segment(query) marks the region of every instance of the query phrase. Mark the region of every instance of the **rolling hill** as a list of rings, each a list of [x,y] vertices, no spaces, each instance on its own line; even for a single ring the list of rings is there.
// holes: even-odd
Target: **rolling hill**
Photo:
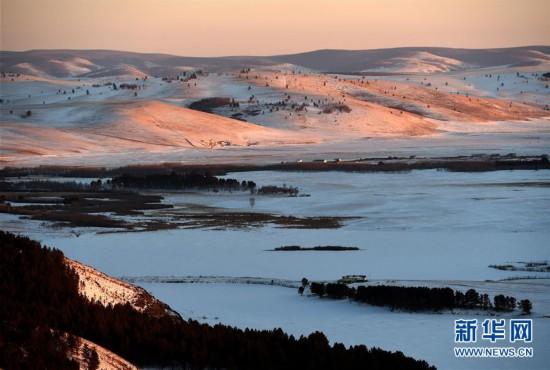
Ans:
[[[543,73],[550,70],[550,46],[481,50],[433,48],[403,48],[358,51],[324,50],[292,55],[257,57],[193,58],[167,55],[95,50],[40,50],[24,52],[1,52],[0,103],[0,163],[104,162],[108,158],[122,162],[173,158],[180,160],[237,155],[254,152],[270,158],[272,150],[301,152],[316,150],[314,145],[333,145],[339,152],[349,144],[371,139],[434,137],[444,134],[545,134],[549,132],[550,89]],[[205,154],[203,149],[223,149],[223,154]],[[204,111],[193,110],[194,106],[207,105],[218,102]]]
[[[270,56],[194,57],[177,56],[165,54],[151,54],[104,50],[34,50],[22,52],[0,51],[1,71],[62,78],[79,77],[132,76],[136,77],[177,74],[184,70],[195,69],[206,69],[210,71],[224,71],[252,67],[264,67],[287,63],[323,72],[350,72],[373,71],[396,72],[433,72],[471,68],[483,68],[499,66],[533,66],[550,61],[550,46],[528,46],[512,48],[492,49],[462,49],[423,47],[414,47],[370,50],[321,50],[297,54]],[[404,68],[403,64],[416,65],[416,68]]]

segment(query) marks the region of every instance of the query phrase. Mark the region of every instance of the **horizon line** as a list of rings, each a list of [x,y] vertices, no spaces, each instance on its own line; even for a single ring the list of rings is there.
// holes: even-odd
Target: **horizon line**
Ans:
[[[128,53],[150,55],[160,55],[180,57],[191,58],[234,58],[257,57],[275,57],[295,55],[305,54],[319,52],[335,51],[350,52],[358,52],[367,51],[386,50],[409,49],[436,49],[459,50],[474,50],[478,51],[489,50],[500,50],[539,47],[550,47],[550,45],[534,45],[522,45],[503,47],[470,48],[460,47],[434,46],[405,46],[381,48],[355,49],[350,49],[328,48],[310,50],[292,53],[276,54],[263,55],[247,54],[242,54],[211,56],[172,54],[164,52],[145,52],[117,49],[104,49],[100,48],[96,49],[62,48],[17,50],[4,50],[0,49],[0,53],[19,53],[42,52],[82,51],[83,52],[113,52]]]

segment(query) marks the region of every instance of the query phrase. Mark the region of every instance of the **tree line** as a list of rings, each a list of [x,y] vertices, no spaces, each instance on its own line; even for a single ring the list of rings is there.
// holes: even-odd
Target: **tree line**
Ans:
[[[155,174],[143,176],[136,176],[125,174],[106,181],[105,185],[111,189],[136,189],[189,190],[213,191],[216,192],[223,191],[250,192],[251,194],[266,195],[285,194],[283,195],[297,196],[299,192],[298,188],[286,185],[280,186],[268,185],[257,188],[257,184],[253,181],[247,181],[243,180],[240,182],[236,179],[216,177],[207,173],[205,174],[193,172],[179,173],[173,171],[169,174]]]
[[[0,231],[0,322],[0,368],[13,369],[34,369],[39,368],[78,369],[78,364],[66,356],[74,341],[74,336],[85,338],[106,348],[140,366],[163,366],[196,369],[318,369],[434,369],[424,361],[412,359],[399,352],[390,352],[361,345],[346,347],[338,343],[330,345],[324,334],[317,332],[299,338],[286,334],[280,329],[269,330],[239,329],[219,324],[211,326],[167,314],[156,317],[136,311],[130,304],[105,305],[89,301],[78,293],[79,278],[74,270],[65,264],[62,251],[44,247],[29,238]],[[65,337],[58,333],[71,333]]]
[[[490,156],[486,158],[465,157],[457,157],[445,159],[439,158],[428,158],[420,159],[410,162],[409,159],[415,159],[415,156],[407,157],[387,157],[365,158],[353,161],[332,160],[325,163],[321,161],[309,162],[284,162],[266,165],[248,164],[180,164],[169,163],[127,166],[115,168],[85,167],[45,166],[30,168],[6,167],[0,170],[0,178],[13,177],[21,177],[35,175],[69,177],[99,178],[114,177],[130,174],[134,176],[143,176],[162,173],[167,174],[173,171],[180,173],[194,173],[208,175],[222,176],[232,172],[273,171],[317,172],[328,171],[355,172],[406,172],[414,170],[435,169],[454,172],[477,172],[507,170],[535,170],[550,169],[550,161],[547,155],[541,155],[538,159],[521,156],[511,153],[505,156]],[[377,165],[382,161],[383,165]]]
[[[489,294],[480,294],[474,289],[469,289],[466,293],[455,291],[449,287],[441,288],[376,285],[352,287],[342,283],[327,283],[315,282],[309,283],[305,278],[299,290],[300,295],[304,292],[305,286],[309,284],[310,291],[313,295],[335,299],[342,299],[346,298],[358,302],[378,306],[385,306],[394,309],[409,311],[425,311],[429,310],[436,311],[447,309],[473,309],[492,310],[502,312],[511,312],[517,307],[521,309],[524,314],[531,314],[532,303],[526,299],[519,302],[513,297],[501,295],[495,295],[491,301]]]
[[[256,190],[257,184],[252,181],[244,181],[240,182],[234,179],[219,178],[208,174],[190,173],[177,174],[175,171],[170,174],[154,174],[142,176],[137,176],[126,174],[105,180],[98,179],[88,183],[72,181],[65,182],[42,180],[36,180],[13,182],[0,182],[0,191],[74,191],[78,192],[91,191],[106,191],[123,189],[140,190],[154,189],[155,190],[205,190],[218,192],[219,191],[248,191],[252,193],[257,191],[259,194],[288,193],[294,191],[294,188],[271,186],[266,186]]]
[[[97,185],[101,185],[101,179],[99,184],[95,181],[89,184],[83,182],[69,181],[65,182],[42,180],[31,180],[29,181],[20,181],[16,182],[0,181],[0,191],[7,192],[30,191],[70,191],[79,192],[99,190],[102,188]]]
[[[244,181],[240,182],[234,179],[219,178],[215,176],[207,174],[191,173],[178,173],[173,171],[169,174],[154,174],[143,176],[136,176],[125,174],[106,181],[107,186],[112,188],[139,189],[189,189],[219,191],[254,191],[257,185],[252,181]]]

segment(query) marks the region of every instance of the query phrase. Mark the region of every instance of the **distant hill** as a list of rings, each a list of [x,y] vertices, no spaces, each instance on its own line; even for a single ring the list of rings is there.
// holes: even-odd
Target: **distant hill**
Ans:
[[[220,71],[254,67],[265,67],[289,64],[323,72],[372,72],[395,73],[428,73],[498,66],[531,66],[550,62],[550,46],[528,46],[524,47],[493,49],[463,49],[424,47],[417,47],[365,50],[321,50],[297,54],[269,56],[197,57],[186,57],[163,54],[151,54],[104,50],[34,50],[22,52],[0,51],[0,69],[4,72],[20,73],[44,77],[69,78],[123,76],[134,77],[176,75],[186,70],[203,69],[209,71]]]
[[[2,71],[60,78],[69,77],[96,77],[119,76],[133,76],[137,77],[174,74],[180,73],[185,70],[193,70],[203,68],[215,70],[242,68],[243,65],[269,65],[274,63],[261,57],[231,57],[215,58],[183,57],[164,54],[151,54],[104,50],[33,50],[24,52],[0,51],[0,67]]]
[[[322,71],[337,71],[356,72],[369,70],[374,71],[384,68],[388,70],[399,66],[407,59],[414,59],[427,62],[436,61],[454,67],[449,69],[463,69],[475,67],[514,66],[539,64],[543,61],[550,61],[550,46],[528,46],[524,47],[493,49],[465,49],[422,47],[399,48],[351,51],[341,50],[321,50],[298,54],[278,56],[271,58],[280,62],[290,63]]]

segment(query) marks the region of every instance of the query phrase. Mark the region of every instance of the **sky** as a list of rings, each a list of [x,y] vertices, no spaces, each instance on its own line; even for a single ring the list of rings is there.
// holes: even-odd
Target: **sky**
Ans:
[[[0,50],[21,51],[35,49],[104,49],[171,54],[189,56],[268,55],[287,54],[322,49],[369,49],[411,46],[426,46],[472,48],[491,48],[532,45],[550,45],[550,0],[292,0],[0,0]]]

